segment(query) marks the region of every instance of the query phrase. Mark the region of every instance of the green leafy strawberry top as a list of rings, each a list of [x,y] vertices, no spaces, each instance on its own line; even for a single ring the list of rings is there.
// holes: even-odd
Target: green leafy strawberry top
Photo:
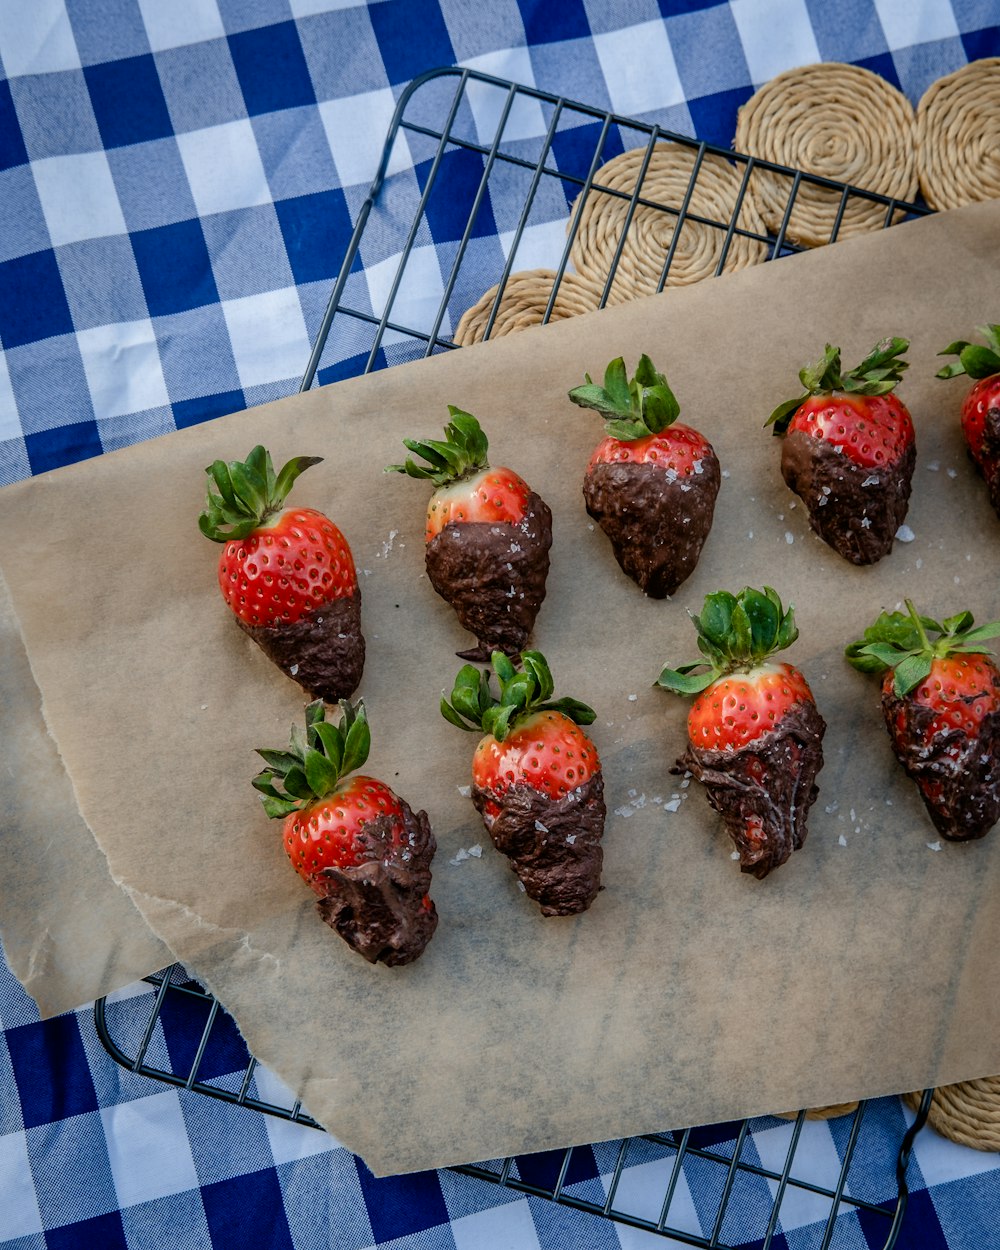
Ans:
[[[595,385],[588,373],[586,384],[569,391],[569,398],[578,405],[595,410],[604,416],[607,434],[622,441],[631,441],[661,432],[676,420],[681,410],[664,374],[657,372],[648,355],[644,354],[640,357],[633,379],[628,379],[623,357],[618,357],[607,366],[603,386]]]
[[[930,675],[933,659],[964,653],[982,653],[982,642],[1000,635],[1000,621],[975,627],[972,613],[965,611],[939,622],[917,613],[912,601],[906,599],[907,612],[882,612],[861,638],[847,646],[844,653],[850,664],[861,672],[880,673],[892,668],[894,693],[900,697],[906,695]]]
[[[707,595],[700,615],[691,615],[698,634],[698,645],[704,658],[676,669],[664,668],[656,682],[660,687],[682,695],[698,694],[725,674],[749,671],[766,661],[770,655],[791,645],[798,636],[792,605],[785,610],[776,591],[766,585],[762,591],[746,587],[737,596],[724,590]]]
[[[995,375],[1000,373],[1000,326],[992,324],[977,327],[989,346],[985,347],[960,340],[952,343],[938,354],[958,356],[958,360],[944,366],[936,373],[936,377],[945,379],[964,374],[976,380]]]
[[[489,734],[501,742],[518,723],[536,712],[549,710],[560,712],[579,725],[590,725],[596,718],[596,712],[586,704],[571,698],[552,699],[554,683],[547,661],[539,651],[527,650],[520,655],[521,668],[500,651],[493,651],[490,662],[499,682],[499,699],[491,693],[489,671],[470,664],[463,666],[456,677],[450,703],[443,697],[439,708],[446,720],[460,729]]]
[[[842,371],[840,348],[827,344],[823,357],[816,363],[801,370],[798,376],[805,391],[796,398],[783,402],[772,412],[765,425],[772,425],[774,435],[784,434],[795,412],[810,396],[831,393],[836,391],[857,395],[882,395],[891,392],[900,381],[903,373],[910,366],[901,356],[909,347],[909,340],[896,337],[887,337],[876,344],[871,351],[853,370]]]
[[[488,440],[476,417],[452,405],[447,405],[451,420],[444,428],[445,440],[402,440],[407,449],[426,461],[426,465],[419,464],[410,456],[404,463],[386,466],[385,472],[400,472],[419,479],[428,479],[436,486],[447,485],[489,467],[487,458]]]
[[[282,510],[286,498],[298,476],[308,468],[322,461],[322,457],[297,457],[287,462],[279,473],[275,474],[270,453],[259,445],[252,449],[245,462],[216,460],[205,471],[209,478],[206,510],[199,515],[199,526],[203,534],[213,541],[221,543],[244,538]]]
[[[305,714],[305,731],[298,725],[292,726],[289,750],[283,751],[260,749],[256,750],[268,766],[252,779],[252,785],[261,793],[263,806],[269,817],[282,818],[332,794],[342,778],[361,767],[369,757],[370,731],[363,702],[340,701],[341,716],[339,726],[328,722],[322,699],[308,704]]]

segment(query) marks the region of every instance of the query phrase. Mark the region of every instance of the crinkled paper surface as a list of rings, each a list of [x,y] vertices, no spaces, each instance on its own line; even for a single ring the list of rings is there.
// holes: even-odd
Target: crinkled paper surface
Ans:
[[[974,845],[942,845],[891,752],[879,715],[877,682],[848,669],[841,651],[879,612],[909,596],[934,616],[971,608],[982,622],[1000,615],[1000,526],[962,446],[956,419],[965,383],[934,380],[940,348],[996,316],[1000,203],[990,203],[306,394],[81,464],[1,491],[2,563],[46,713],[86,825],[68,821],[59,837],[87,841],[87,825],[152,929],[221,996],[256,1054],[299,1092],[310,1112],[383,1174],[968,1079],[1000,1071],[1000,1003],[993,991],[1000,922],[1000,833]],[[281,462],[296,453],[326,457],[297,483],[295,500],[328,511],[352,544],[360,572],[369,659],[362,685],[376,740],[368,768],[429,814],[439,842],[432,890],[442,922],[424,957],[405,969],[370,968],[320,923],[250,785],[258,746],[283,746],[304,699],[229,620],[214,580],[217,555],[195,526],[210,460],[241,458],[259,441]],[[469,641],[423,575],[424,484],[382,471],[401,457],[403,436],[437,436],[451,403],[477,413],[491,438],[492,461],[517,468],[554,510],[553,566],[533,642],[548,655],[559,691],[591,702],[608,792],[604,890],[585,916],[543,921],[490,844],[464,791],[475,739],[447,725],[436,710]],[[704,794],[668,772],[684,745],[685,703],[651,686],[662,665],[696,658],[689,615],[711,590],[769,583],[796,606],[801,637],[789,654],[805,671],[827,723],[826,762],[805,848],[763,883],[740,874]],[[778,473],[780,446],[761,425],[828,341],[840,343],[850,365],[887,333],[909,337],[911,368],[899,390],[917,424],[918,460],[906,541],[874,568],[852,568],[815,538]],[[623,575],[583,509],[580,478],[601,426],[565,394],[620,353],[633,365],[643,350],[667,373],[686,419],[712,440],[725,472],[713,529],[697,571],[670,601],[647,601]],[[30,919],[4,884],[5,939],[31,943]],[[92,864],[94,899],[115,889]],[[52,856],[55,879],[72,870],[70,854]],[[103,902],[92,910],[92,928],[108,925]],[[50,976],[75,977],[71,955]],[[479,842],[484,854],[450,862]],[[81,975],[81,999],[98,988]]]

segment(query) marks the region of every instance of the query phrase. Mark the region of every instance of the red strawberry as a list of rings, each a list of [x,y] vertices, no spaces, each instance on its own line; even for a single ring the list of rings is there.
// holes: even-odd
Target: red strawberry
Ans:
[[[298,475],[322,458],[300,456],[288,462],[276,476],[269,452],[257,445],[243,462],[215,461],[206,471],[210,478],[206,510],[198,517],[201,530],[209,539],[224,544],[217,569],[221,590],[242,629],[257,642],[269,657],[311,695],[331,702],[353,693],[361,679],[366,649],[360,622],[360,594],[351,550],[339,529],[324,514],[309,508],[286,508],[283,503]]]
[[[842,372],[839,349],[827,345],[823,359],[798,374],[807,392],[778,406],[768,420],[776,435],[785,434],[780,468],[787,484],[806,503],[812,528],[832,548],[856,566],[875,563],[888,553],[907,511],[915,459],[915,437],[912,421],[906,407],[892,392],[908,365],[900,356],[910,344],[903,338],[883,339],[854,370]]]
[[[601,843],[606,812],[600,763],[595,746],[579,726],[595,720],[594,710],[573,699],[552,700],[553,683],[548,664],[539,652],[528,650],[521,655],[521,672],[501,651],[493,652],[492,664],[501,688],[499,701],[491,694],[489,673],[466,664],[457,675],[450,704],[442,698],[441,711],[448,721],[462,729],[486,733],[474,753],[472,798],[497,849],[507,856],[527,895],[539,903],[543,915],[569,915],[587,910],[599,891],[603,855]]]
[[[938,832],[950,840],[969,840],[983,837],[1000,817],[1000,672],[991,658],[980,649],[983,641],[1000,635],[1000,621],[976,628],[971,613],[965,611],[940,623],[918,614],[910,600],[906,600],[907,613],[883,613],[845,653],[850,663],[861,671],[882,673],[882,711],[897,759],[916,782],[928,812]]]
[[[989,346],[985,347],[963,341],[956,341],[943,350],[939,355],[957,355],[959,360],[943,367],[936,376],[945,379],[964,374],[975,380],[963,402],[961,410],[961,428],[971,457],[986,481],[990,502],[1000,516],[1000,326],[988,324],[979,328]]]
[[[412,962],[423,952],[437,925],[437,912],[428,895],[431,880],[430,863],[437,846],[425,812],[416,813],[384,783],[365,775],[348,776],[366,762],[371,736],[364,705],[342,701],[340,726],[327,723],[322,702],[317,700],[306,709],[306,732],[294,726],[288,751],[259,750],[268,766],[253,781],[269,817],[282,819],[285,850],[299,875],[321,896],[317,906],[321,916],[349,945],[371,963],[380,962],[393,966]]]
[[[768,656],[791,645],[798,636],[791,605],[786,612],[775,590],[765,586],[763,593],[747,587],[736,596],[722,590],[706,597],[701,615],[693,617],[704,659],[676,670],[663,669],[658,685],[679,694],[698,694],[688,716],[689,745],[674,771],[691,773],[706,786],[710,804],[720,812],[739,853],[741,870],[762,879],[805,843],[807,813],[819,793],[814,781],[823,765],[822,739],[826,728],[803,674],[789,663],[768,663]]]
[[[476,418],[450,405],[451,422],[445,427],[445,441],[403,439],[405,446],[428,463],[420,466],[411,458],[386,470],[432,481],[435,489],[428,506],[426,529],[426,569],[433,588],[454,608],[463,627],[478,636],[478,646],[459,653],[461,659],[486,660],[493,650],[516,654],[527,641],[544,597],[551,541],[551,513],[545,502],[515,473],[507,468],[491,468],[487,459],[488,441]]]
[[[603,387],[595,385],[587,374],[587,384],[569,392],[569,398],[578,405],[596,410],[605,417],[607,436],[596,448],[586,469],[583,488],[587,511],[608,536],[620,567],[651,598],[670,596],[694,570],[711,527],[721,476],[718,460],[710,443],[697,430],[676,422],[680,409],[664,375],[657,372],[648,356],[642,354],[633,380],[629,381],[621,356],[607,366]]]

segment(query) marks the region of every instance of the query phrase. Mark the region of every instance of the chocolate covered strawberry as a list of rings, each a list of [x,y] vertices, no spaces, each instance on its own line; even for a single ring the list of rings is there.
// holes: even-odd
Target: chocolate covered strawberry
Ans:
[[[198,518],[203,535],[223,545],[218,567],[219,586],[239,625],[280,668],[312,696],[331,702],[350,695],[360,683],[365,659],[365,644],[360,621],[361,599],[351,550],[341,531],[323,513],[311,508],[285,506],[285,499],[298,476],[322,458],[296,457],[275,474],[269,452],[258,444],[243,462],[215,461],[207,470],[209,481],[206,510]]]
[[[890,551],[896,533],[906,516],[915,461],[915,434],[909,412],[893,391],[909,364],[900,357],[910,344],[903,338],[883,339],[855,369],[842,371],[840,349],[827,345],[823,358],[798,374],[806,392],[778,406],[767,420],[776,435],[785,434],[780,468],[787,484],[805,502],[812,528],[832,548],[855,565],[874,564]]]
[[[986,482],[990,501],[995,511],[1000,515],[1000,326],[990,324],[978,328],[988,342],[986,347],[964,341],[953,342],[939,354],[958,356],[958,360],[943,367],[935,376],[946,379],[963,374],[974,380],[961,406],[961,428],[970,455]]]
[[[883,612],[860,639],[846,647],[846,658],[858,670],[882,674],[882,712],[896,757],[918,787],[927,810],[938,832],[949,840],[970,840],[983,837],[1000,818],[1000,672],[992,658],[982,650],[982,642],[1000,635],[1000,621],[976,627],[972,614],[966,611],[940,622],[918,614],[911,601],[906,599],[907,614]]]
[[[294,726],[288,750],[258,750],[268,766],[252,780],[269,817],[283,819],[283,843],[294,868],[320,897],[317,906],[321,917],[357,952],[371,963],[382,962],[392,967],[418,959],[433,935],[439,918],[428,894],[431,881],[430,863],[437,846],[425,812],[413,813],[408,804],[381,781],[355,772],[367,760],[371,738],[364,705],[342,700],[340,724],[329,723],[319,699],[306,707],[306,729]]]
[[[680,407],[663,374],[657,372],[648,356],[641,355],[634,378],[629,381],[622,357],[608,364],[602,387],[593,383],[588,373],[587,383],[568,392],[571,401],[597,411],[605,418],[606,435],[592,454],[585,473],[583,489],[587,510],[609,539],[620,567],[651,598],[670,596],[694,571],[711,527],[721,476],[718,460],[710,443],[696,429],[676,421]]]
[[[425,532],[427,573],[432,586],[455,610],[463,627],[476,635],[479,645],[459,653],[459,657],[482,662],[496,649],[510,655],[519,652],[528,639],[544,597],[551,542],[551,509],[513,470],[488,464],[488,440],[475,417],[449,404],[451,420],[445,428],[445,440],[403,440],[406,447],[427,464],[418,464],[412,457],[385,470],[431,481],[435,489],[428,506]]]
[[[722,591],[706,596],[701,614],[693,618],[703,659],[676,669],[664,668],[656,684],[681,695],[697,695],[687,718],[689,745],[673,771],[688,772],[705,785],[710,803],[720,813],[738,851],[742,871],[761,879],[801,847],[807,834],[807,814],[818,793],[815,779],[823,765],[822,741],[826,726],[803,674],[790,663],[770,661],[771,654],[789,647],[798,636],[791,605],[786,612],[776,591],[766,586],[762,592],[747,587],[737,595]]]
[[[457,674],[450,702],[442,698],[441,713],[456,727],[483,734],[473,757],[471,796],[497,849],[505,854],[529,897],[538,902],[544,916],[569,915],[587,910],[599,891],[603,856],[601,844],[606,810],[603,794],[603,777],[597,750],[580,726],[594,722],[594,710],[572,698],[553,699],[553,680],[546,660],[539,652],[528,650],[521,657],[521,669],[500,652],[494,652],[491,663],[499,683],[499,699],[491,693],[489,672],[467,664]]]

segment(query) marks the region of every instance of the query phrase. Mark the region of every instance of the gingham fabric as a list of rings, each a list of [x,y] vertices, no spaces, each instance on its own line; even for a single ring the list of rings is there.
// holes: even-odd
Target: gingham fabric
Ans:
[[[718,143],[731,142],[738,105],[776,72],[818,60],[852,61],[878,72],[916,101],[932,80],[977,57],[1000,55],[1000,13],[995,0],[634,0],[371,0],[0,0],[0,484],[294,392],[373,173],[395,102],[409,80],[438,65],[461,64]],[[664,1246],[662,1238],[449,1172],[380,1180],[327,1135],[134,1076],[116,1065],[98,1043],[90,1007],[44,1023],[6,967],[0,970],[0,1247],[37,1248],[386,1247],[402,1250]],[[957,1147],[926,1131],[919,1136],[909,1175],[913,1195],[899,1247],[981,1250],[1000,1244],[1000,1172],[997,1157]],[[415,135],[397,145],[346,291],[354,307],[382,313],[428,172],[429,153]],[[402,325],[421,325],[438,306],[465,219],[443,195],[429,202],[392,315]],[[495,193],[482,209],[440,333],[500,275],[520,206]],[[894,1157],[910,1114],[891,1098],[873,1105],[850,1184],[877,1203],[894,1195]],[[742,1175],[720,1236],[730,1244],[761,1245],[774,1184]],[[645,1218],[660,1215],[663,1148],[647,1145],[626,1166],[615,1200]],[[676,1189],[669,1224],[711,1238],[717,1183],[693,1160]],[[568,199],[550,196],[539,201],[517,256],[519,268],[554,262],[563,244]],[[817,1247],[828,1211],[821,1199],[799,1195],[785,1200],[773,1247]],[[806,1125],[799,1156],[819,1184],[836,1176],[848,1145],[835,1122]],[[576,1151],[566,1192],[603,1200],[617,1144]],[[780,1169],[792,1128],[776,1120],[755,1121],[741,1157]],[[348,334],[330,343],[319,381],[361,372],[369,349]],[[834,1248],[881,1246],[886,1229],[852,1213],[838,1221]],[[594,150],[590,137],[567,130],[552,145],[557,167],[570,172]],[[193,1044],[183,1021],[162,1020],[152,1043],[174,1062]],[[230,1046],[212,1054],[213,1076],[223,1083],[246,1062],[234,1030]],[[512,141],[536,146],[542,116],[527,106],[510,119]],[[117,995],[109,1010],[125,1020],[152,992],[142,984]],[[415,345],[387,334],[377,365],[412,357]],[[497,119],[484,102],[467,123],[485,139]],[[259,1096],[280,1103],[288,1096],[258,1069]],[[518,1160],[524,1179],[552,1168],[550,1158]],[[705,1143],[726,1143],[733,1125],[701,1131]]]

